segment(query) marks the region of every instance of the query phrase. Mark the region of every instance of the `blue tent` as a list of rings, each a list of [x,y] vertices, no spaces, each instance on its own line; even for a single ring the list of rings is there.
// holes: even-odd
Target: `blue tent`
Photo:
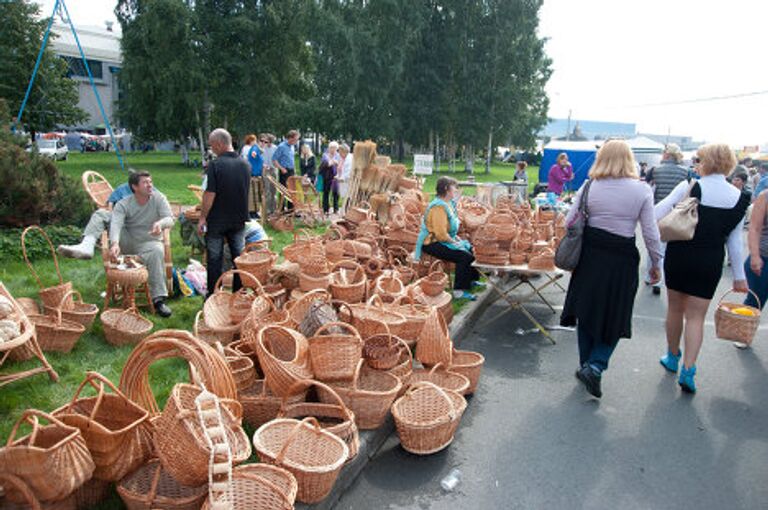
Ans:
[[[586,179],[587,175],[595,160],[597,150],[601,142],[597,141],[552,141],[544,147],[542,159],[539,172],[539,181],[545,184],[548,180],[548,173],[551,166],[556,163],[557,157],[560,153],[566,153],[573,167],[575,175],[574,179],[571,183],[566,183],[565,190],[577,191]]]

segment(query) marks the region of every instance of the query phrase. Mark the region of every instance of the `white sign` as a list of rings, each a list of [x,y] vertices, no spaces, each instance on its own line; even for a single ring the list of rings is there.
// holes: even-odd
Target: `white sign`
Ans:
[[[419,154],[415,154],[414,157],[414,164],[413,173],[416,175],[430,175],[433,173],[434,161],[434,156],[430,154],[431,155]]]

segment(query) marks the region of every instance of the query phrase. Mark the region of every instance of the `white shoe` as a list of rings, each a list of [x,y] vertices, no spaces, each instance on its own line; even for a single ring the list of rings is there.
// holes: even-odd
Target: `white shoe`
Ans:
[[[79,245],[61,245],[57,248],[57,252],[63,256],[77,259],[88,260],[93,257],[95,244],[95,239],[90,236],[85,236]]]
[[[734,342],[733,344],[735,348],[742,350],[750,348],[749,344],[738,342]]]

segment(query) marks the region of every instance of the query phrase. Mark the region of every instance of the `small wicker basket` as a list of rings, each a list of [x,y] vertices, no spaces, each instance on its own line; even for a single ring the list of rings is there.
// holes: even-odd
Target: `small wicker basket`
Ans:
[[[150,320],[142,316],[135,307],[125,309],[108,309],[101,313],[101,321],[103,326],[105,338],[108,343],[114,346],[135,345],[148,335],[154,326]]]
[[[757,308],[739,303],[727,302],[722,301],[732,292],[732,290],[725,293],[720,299],[715,311],[715,319],[716,335],[719,339],[751,344],[759,325],[761,315],[759,298],[753,291],[749,291],[755,299],[758,304]],[[732,311],[740,308],[749,311],[752,315],[743,315]]]

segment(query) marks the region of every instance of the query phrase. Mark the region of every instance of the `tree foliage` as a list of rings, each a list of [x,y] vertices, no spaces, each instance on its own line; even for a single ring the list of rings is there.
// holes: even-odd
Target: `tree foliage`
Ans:
[[[42,42],[48,19],[38,19],[40,8],[38,4],[25,0],[0,1],[0,84],[0,98],[5,99],[14,115],[18,112],[24,97]],[[33,131],[49,130],[60,124],[70,125],[83,121],[86,116],[85,112],[77,107],[78,99],[77,83],[66,77],[67,63],[55,56],[51,49],[50,40],[56,36],[52,32],[41,60],[40,66],[21,121]]]

